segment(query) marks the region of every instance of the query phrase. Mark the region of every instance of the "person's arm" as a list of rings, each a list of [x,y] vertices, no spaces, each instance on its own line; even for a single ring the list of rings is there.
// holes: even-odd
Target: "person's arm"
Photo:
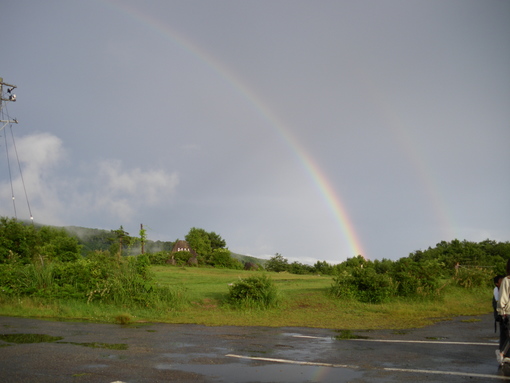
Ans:
[[[509,277],[505,277],[502,281],[500,288],[499,294],[498,307],[498,313],[503,316],[509,313],[510,313],[510,281]]]

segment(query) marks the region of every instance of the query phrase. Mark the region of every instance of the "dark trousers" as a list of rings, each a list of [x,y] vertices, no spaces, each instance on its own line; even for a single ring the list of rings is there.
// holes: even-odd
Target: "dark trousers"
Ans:
[[[509,322],[507,316],[500,321],[500,333],[499,350],[503,352],[509,341],[509,332],[508,334],[509,328]],[[505,353],[505,357],[506,357],[510,350],[506,350]]]

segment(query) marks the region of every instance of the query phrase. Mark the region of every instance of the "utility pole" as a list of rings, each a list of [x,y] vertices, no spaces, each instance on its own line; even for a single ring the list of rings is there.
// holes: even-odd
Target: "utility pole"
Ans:
[[[16,102],[16,95],[12,91],[18,87],[4,82],[2,77],[0,77],[0,111],[1,111],[3,107],[2,103],[6,101]],[[1,125],[0,130],[1,132],[5,127],[7,125],[13,123],[18,123],[17,119],[6,119],[8,120],[1,119],[0,122]],[[5,85],[8,89],[7,90],[7,95],[4,96],[4,92],[3,88]]]
[[[18,86],[4,82],[3,78],[0,76],[0,133],[8,124],[12,129],[12,124],[18,124],[17,118],[11,119],[7,110],[4,111],[4,102],[16,102],[16,95],[14,91]],[[12,141],[16,154],[16,159],[18,163],[19,172],[23,187],[31,222],[34,224],[34,219],[31,210],[29,202],[18,155],[14,141],[14,136],[11,129]],[[16,208],[13,185],[11,174],[11,170],[9,162],[9,157],[7,141],[7,135],[4,133],[6,151],[7,155],[7,160],[11,185],[12,200],[13,204],[15,217],[17,218]],[[5,91],[4,87],[8,88]]]
[[[145,250],[146,232],[143,227],[143,224],[140,224],[140,229],[141,247],[141,254],[144,254]]]

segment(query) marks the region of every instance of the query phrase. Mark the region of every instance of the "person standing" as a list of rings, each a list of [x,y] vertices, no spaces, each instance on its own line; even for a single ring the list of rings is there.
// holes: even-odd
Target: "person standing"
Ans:
[[[510,360],[507,356],[510,347],[508,329],[509,331],[510,302],[510,259],[508,259],[506,267],[506,277],[503,278],[499,289],[497,311],[501,318],[500,325],[500,335],[499,350],[496,350],[497,361],[501,364]]]
[[[499,315],[497,309],[498,302],[499,298],[499,289],[502,281],[504,277],[503,275],[498,275],[493,279],[494,285],[492,304],[494,313],[495,320],[499,322]]]

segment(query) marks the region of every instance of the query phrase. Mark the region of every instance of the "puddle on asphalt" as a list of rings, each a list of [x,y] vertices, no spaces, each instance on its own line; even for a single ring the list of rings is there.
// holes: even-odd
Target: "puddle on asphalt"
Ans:
[[[305,335],[298,333],[283,333],[282,335],[284,336],[298,338],[303,338],[307,339],[307,338],[316,340],[317,341],[324,343],[332,343],[334,340],[334,338],[330,336],[329,337],[325,337],[311,336]]]
[[[336,340],[355,339],[369,339],[369,337],[355,334],[350,330],[336,330],[337,335],[333,337],[320,337],[303,335],[298,333],[285,333],[281,335],[294,337],[299,338],[309,338],[313,339],[322,343],[331,343]]]
[[[112,344],[108,343],[90,342],[86,343],[86,342],[82,343],[76,342],[57,342],[59,343],[76,345],[93,348],[97,348],[115,350],[127,350],[129,345],[125,344]]]
[[[76,345],[93,348],[109,349],[114,350],[128,350],[128,345],[123,343],[117,344],[94,342],[57,342],[63,339],[63,337],[59,337],[51,336],[44,334],[0,334],[0,340],[10,343],[24,344],[43,343],[51,343],[55,342],[58,344],[69,344]]]
[[[340,334],[335,337],[338,340],[360,339],[369,339],[369,337],[367,336],[363,336],[355,334],[350,330],[337,330],[336,332]]]
[[[177,364],[161,363],[155,367],[160,370],[176,370],[190,372],[204,375],[210,377],[215,377],[224,381],[228,381],[240,383],[257,382],[279,382],[284,383],[307,382],[335,383],[350,382],[363,376],[363,372],[358,371],[346,368],[338,368],[322,366],[307,366],[291,364],[268,364],[252,366],[242,363],[234,364],[234,363],[215,365],[181,365]]]
[[[44,343],[55,342],[59,340],[63,339],[63,337],[56,337],[43,334],[0,334],[0,340],[11,343],[25,344],[32,343]]]

